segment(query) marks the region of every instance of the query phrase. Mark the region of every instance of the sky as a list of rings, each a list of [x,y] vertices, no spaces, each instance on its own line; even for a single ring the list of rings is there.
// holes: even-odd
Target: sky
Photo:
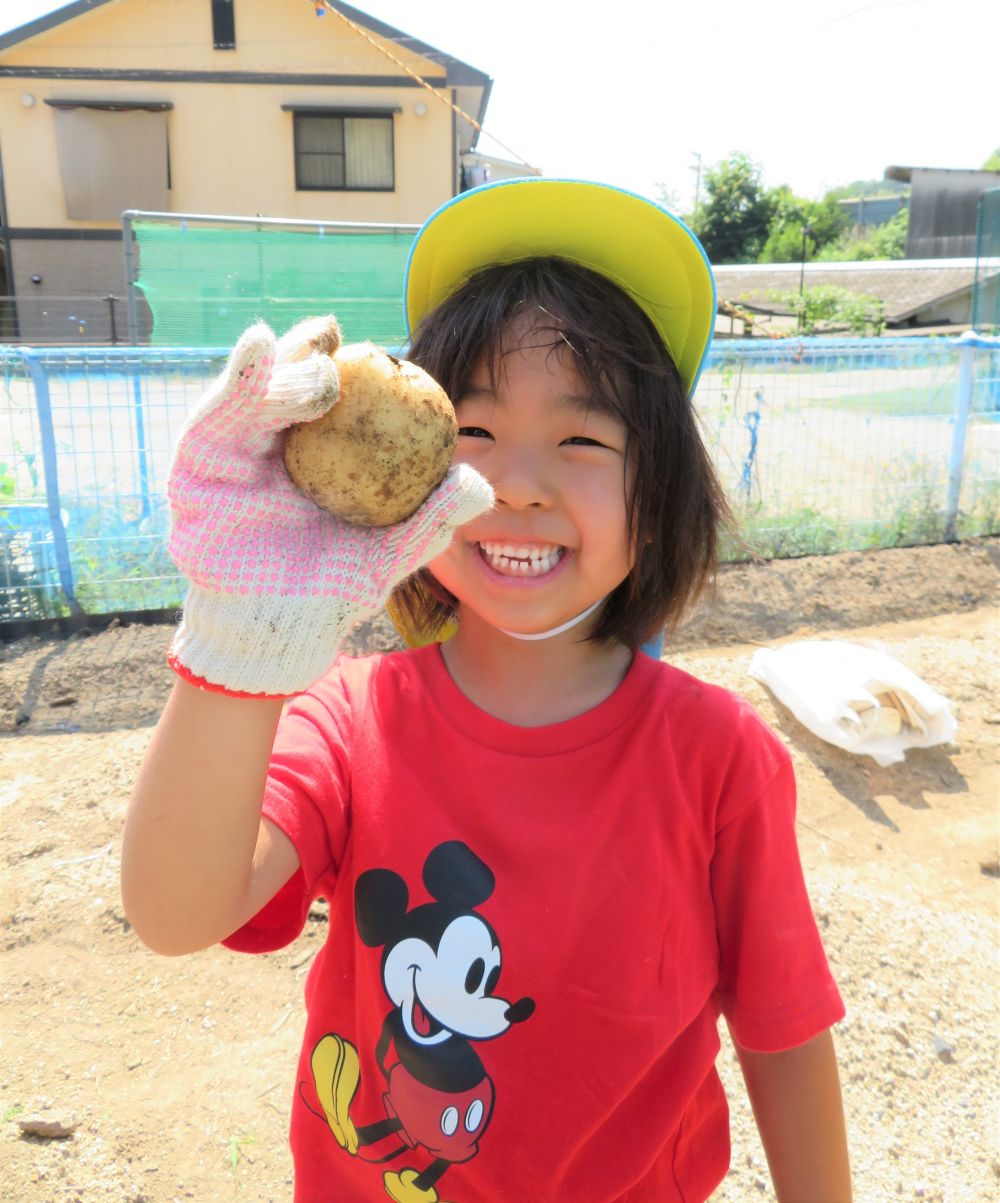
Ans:
[[[1000,113],[990,47],[1000,44],[1000,19],[995,0],[710,0],[698,5],[671,0],[507,0],[502,4],[458,0],[355,0],[354,6],[488,73],[494,81],[484,129],[479,149],[503,158],[521,158],[549,175],[596,179],[670,202],[682,212],[692,208],[701,160],[702,172],[734,152],[744,152],[761,168],[765,186],[787,185],[808,198],[855,179],[881,179],[889,164],[977,169],[1000,143]],[[0,0],[0,33],[62,6],[57,0]],[[130,0],[166,6],[174,0]],[[269,0],[280,6],[309,0]]]

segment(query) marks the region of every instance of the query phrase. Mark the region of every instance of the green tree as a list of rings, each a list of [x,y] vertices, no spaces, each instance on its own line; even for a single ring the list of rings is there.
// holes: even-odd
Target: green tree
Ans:
[[[814,201],[794,195],[788,186],[781,186],[768,193],[771,215],[766,240],[759,255],[759,261],[767,263],[797,262],[814,258],[818,251],[837,240],[846,225],[842,212],[833,200]]]
[[[891,260],[904,258],[907,237],[909,209],[903,208],[888,221],[861,234],[847,233],[819,253],[818,259],[825,261]]]
[[[770,199],[763,187],[760,168],[744,153],[736,152],[707,170],[704,177],[705,198],[692,218],[692,225],[712,263],[747,263],[755,261],[766,239],[771,214]]]
[[[805,289],[801,292],[790,290],[770,290],[770,298],[798,316],[800,333],[814,334],[823,330],[832,331],[845,328],[853,334],[862,335],[869,334],[880,335],[885,325],[883,302],[879,298],[866,294],[854,293],[843,288],[831,286],[818,286]]]
[[[1000,146],[990,154],[984,163],[981,169],[988,171],[1000,171]]]

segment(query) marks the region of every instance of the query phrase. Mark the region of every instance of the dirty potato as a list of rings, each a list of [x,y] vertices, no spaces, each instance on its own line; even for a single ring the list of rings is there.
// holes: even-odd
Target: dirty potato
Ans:
[[[392,356],[369,342],[342,346],[333,355],[340,377],[339,400],[322,418],[292,427],[287,434],[284,454],[286,467],[293,482],[317,505],[352,523],[370,526],[387,526],[412,515],[446,473],[457,442],[457,424],[452,404],[443,389],[420,367]]]

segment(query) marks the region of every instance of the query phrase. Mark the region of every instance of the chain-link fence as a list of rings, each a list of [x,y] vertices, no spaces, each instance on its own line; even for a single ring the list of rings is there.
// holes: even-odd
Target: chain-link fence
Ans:
[[[845,550],[911,545],[1000,532],[1000,341],[967,336],[960,339],[738,340],[715,344],[696,397],[708,444],[742,523],[744,543],[728,548],[729,558],[798,556]],[[3,411],[0,420],[0,626],[15,629],[29,619],[171,610],[181,601],[182,583],[166,553],[165,483],[171,452],[186,414],[224,362],[225,350],[162,348],[30,348],[0,347]]]
[[[959,339],[813,339],[716,343],[696,398],[709,445],[739,519],[745,545],[761,556],[778,558],[850,550],[921,544],[1000,531],[1000,342],[966,337]],[[735,558],[746,551],[736,546],[729,553]]]
[[[0,622],[71,615],[159,610],[177,605],[181,585],[166,552],[165,478],[171,451],[187,411],[225,361],[225,352],[115,348],[6,348],[0,348],[4,416],[0,434]]]
[[[128,304],[125,296],[60,296],[23,294],[16,296],[0,296],[0,330],[4,342],[24,342],[36,345],[117,345],[128,343]],[[140,304],[140,334],[145,333],[147,337],[150,323],[146,306]]]
[[[990,189],[980,198],[977,215],[976,270],[973,291],[973,326],[976,331],[986,334],[1000,334],[1000,189]]]

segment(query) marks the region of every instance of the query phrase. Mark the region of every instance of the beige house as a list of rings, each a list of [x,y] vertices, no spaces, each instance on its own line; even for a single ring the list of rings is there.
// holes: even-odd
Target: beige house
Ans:
[[[79,0],[0,37],[0,293],[8,295],[8,334],[51,341],[41,317],[56,310],[56,297],[94,297],[97,324],[103,309],[97,298],[125,292],[120,218],[124,209],[370,223],[417,224],[471,180],[479,130],[455,108],[482,123],[492,81],[481,71],[344,3],[334,12],[309,0]]]

